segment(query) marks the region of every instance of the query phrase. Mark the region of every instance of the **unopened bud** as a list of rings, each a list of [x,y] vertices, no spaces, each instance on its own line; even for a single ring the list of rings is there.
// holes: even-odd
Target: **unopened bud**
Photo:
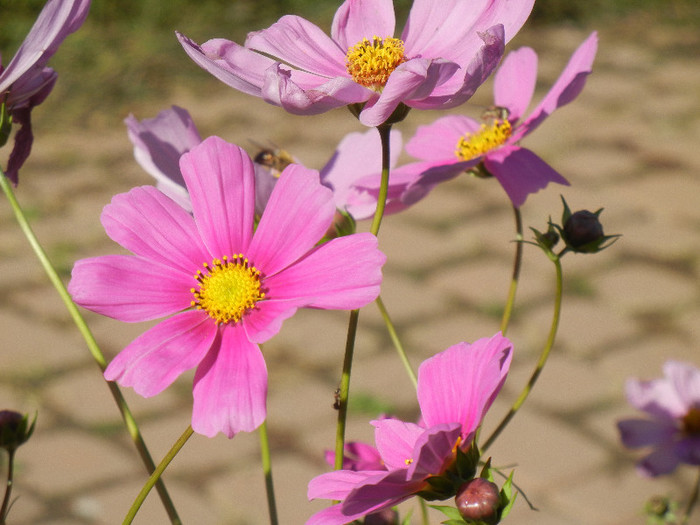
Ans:
[[[564,225],[563,232],[568,245],[574,248],[579,248],[597,241],[604,237],[603,228],[599,220],[598,215],[587,210],[582,210],[576,212],[571,215]]]
[[[499,490],[497,485],[484,478],[474,478],[461,486],[457,492],[455,499],[456,506],[461,516],[466,520],[470,520],[479,521],[490,524],[494,524],[498,523],[499,506],[500,498]]]
[[[35,421],[28,425],[28,416],[11,410],[2,410],[0,413],[0,448],[3,448],[9,452],[12,452],[29,439],[34,429],[34,425]]]
[[[390,508],[385,508],[380,511],[372,513],[366,516],[364,520],[364,525],[395,525],[398,521],[399,515],[394,509]]]

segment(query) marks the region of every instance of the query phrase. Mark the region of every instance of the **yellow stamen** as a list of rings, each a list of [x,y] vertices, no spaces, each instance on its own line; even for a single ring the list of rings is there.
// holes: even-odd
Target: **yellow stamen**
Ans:
[[[191,288],[194,297],[191,306],[204,310],[219,324],[239,321],[257,302],[265,297],[265,293],[261,291],[261,282],[260,273],[241,253],[229,259],[226,255],[223,260],[215,259],[211,265],[204,263],[204,273],[199,269],[194,277],[198,282],[199,289]]]
[[[511,135],[512,131],[511,125],[508,120],[495,120],[491,125],[482,124],[479,130],[473,133],[468,133],[461,137],[456,145],[455,155],[463,161],[467,161],[484,154],[504,144]]]
[[[396,38],[382,38],[374,36],[371,41],[366,38],[349,49],[346,56],[346,64],[347,70],[355,82],[374,90],[381,91],[386,84],[391,73],[395,70],[397,66],[406,61],[404,54],[404,42]]]
[[[409,458],[404,461],[407,467],[408,466],[412,464],[414,460],[411,458]]]

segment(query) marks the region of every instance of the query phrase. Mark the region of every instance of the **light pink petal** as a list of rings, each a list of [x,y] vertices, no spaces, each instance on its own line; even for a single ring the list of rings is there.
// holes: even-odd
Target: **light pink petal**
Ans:
[[[260,344],[265,342],[278,333],[281,328],[283,322],[294,315],[299,306],[298,302],[283,300],[279,301],[271,300],[265,300],[257,303],[256,308],[248,313],[243,320],[243,325],[250,341]]]
[[[679,465],[680,460],[676,455],[672,443],[656,449],[650,454],[638,462],[637,467],[637,471],[641,476],[648,477],[654,477],[671,473]]]
[[[569,182],[529,149],[508,145],[489,152],[483,160],[485,167],[497,179],[504,189],[512,202],[514,207],[518,208],[523,205],[528,195],[536,192],[544,188],[551,182],[568,186]]]
[[[506,55],[494,78],[494,102],[496,106],[508,108],[509,112],[508,120],[514,122],[520,119],[525,112],[532,98],[536,83],[538,58],[536,53],[530,47],[523,47]]]
[[[311,480],[308,485],[307,496],[309,500],[316,499],[327,499],[342,500],[355,488],[359,485],[373,478],[381,478],[386,474],[386,470],[371,471],[338,470],[319,475]]]
[[[660,444],[669,441],[678,430],[672,421],[662,421],[643,419],[627,419],[617,422],[617,426],[620,433],[620,438],[624,446],[630,448],[636,448]]]
[[[413,462],[408,466],[407,479],[414,480],[419,480],[442,473],[452,462],[454,458],[454,451],[462,430],[460,423],[455,422],[437,425],[424,431],[415,443],[415,447],[412,454]],[[468,434],[462,438],[466,438],[472,435]]]
[[[380,478],[371,478],[350,492],[342,504],[342,514],[349,516],[362,516],[386,508],[394,506],[407,499],[420,490],[425,487],[425,482],[421,480],[405,481],[405,471],[401,469],[387,472]]]
[[[344,448],[345,450],[343,462],[343,469],[355,471],[387,470],[379,452],[374,446],[361,442],[347,442]],[[328,450],[324,452],[325,462],[331,466],[335,465],[335,455],[334,451]]]
[[[375,442],[380,455],[387,469],[407,469],[410,463],[413,459],[414,448],[419,437],[425,432],[425,428],[413,423],[405,422],[396,419],[388,418],[386,419],[372,421],[371,423],[375,428]]]
[[[195,367],[204,357],[214,341],[217,331],[215,323],[203,312],[196,310],[184,312],[165,320],[138,337],[116,356],[105,370],[104,376],[107,381],[117,381],[121,386],[132,387],[139,394],[145,397],[150,397],[161,392],[185,371]]]
[[[273,190],[265,210],[261,218],[247,254],[254,265],[268,278],[272,276],[304,255],[321,239],[331,224],[335,210],[332,192],[320,184],[318,172],[293,163],[284,170]],[[269,283],[270,289],[274,294],[274,287]],[[270,299],[278,299],[271,295]]]
[[[686,407],[700,407],[700,371],[692,365],[676,361],[668,361],[663,365],[664,374]]]
[[[254,168],[251,159],[243,149],[218,137],[210,137],[181,157],[180,165],[192,202],[193,212],[201,237],[211,254],[217,258],[246,252],[252,233],[255,208]]]
[[[338,76],[348,76],[345,65],[346,50],[342,49],[318,27],[307,20],[298,16],[286,15],[267,29],[250,33],[247,38],[245,44],[246,48],[252,49],[273,57],[279,61],[309,72],[330,78]]]
[[[382,277],[381,268],[387,257],[378,250],[376,236],[366,232],[334,239],[322,245],[305,257],[277,274],[265,280],[265,284],[269,289],[269,298],[277,300],[289,300],[300,306],[327,309],[353,309],[360,308],[378,297]]]
[[[496,1],[490,1],[488,8],[481,13],[479,20],[475,23],[473,32],[467,37],[473,40],[464,42],[463,45],[468,48],[470,44],[476,41],[475,32],[482,31],[494,25],[503,25],[504,31],[505,43],[509,43],[519,31],[531,13],[535,0],[500,0]]]
[[[406,144],[406,151],[412,156],[421,160],[438,162],[455,162],[460,159],[456,155],[458,141],[467,133],[472,133],[480,129],[480,123],[468,117],[459,115],[449,115],[438,119],[431,124],[418,127],[415,134]]]
[[[152,186],[136,187],[126,193],[116,195],[104,209],[101,216],[102,224],[110,238],[135,254],[182,271],[192,276],[201,269],[203,262],[210,262],[211,257],[203,244],[192,218],[185,210]]]
[[[365,38],[370,40],[375,36],[383,39],[394,36],[395,26],[395,14],[392,0],[346,0],[336,11],[332,24],[331,33],[332,37],[346,54],[349,48],[359,43]]]
[[[646,381],[633,379],[629,379],[626,383],[625,391],[628,402],[634,407],[647,413],[659,420],[674,421],[686,415],[688,408],[684,401],[679,395],[673,384],[670,383],[667,378]]]
[[[473,432],[481,423],[483,417],[500,390],[506,378],[512,356],[512,343],[499,333],[490,338],[480,339],[471,344],[463,343],[455,345],[423,362],[419,368],[417,394],[425,426],[430,427],[443,423],[461,423],[463,437]]]
[[[192,275],[162,264],[136,256],[111,255],[79,260],[75,263],[68,289],[75,302],[84,308],[126,322],[140,322],[160,318],[180,311],[189,307],[193,297],[190,290],[195,282]]]
[[[478,158],[474,160],[465,162],[458,162],[434,165],[429,162],[410,164],[412,170],[419,173],[419,177],[407,185],[400,196],[401,202],[408,206],[412,205],[427,196],[437,184],[453,179],[463,173],[468,169],[473,167],[480,162]]]
[[[193,395],[194,399],[192,422],[192,428],[198,433],[211,437],[221,432],[231,438],[240,431],[253,432],[266,418],[267,370],[262,353],[257,345],[248,341],[245,332],[240,325],[227,325],[220,331],[220,345],[215,344],[198,367],[194,379]]]
[[[579,47],[574,53],[559,77],[550,90],[522,124],[519,128],[515,139],[518,140],[531,132],[537,127],[552,113],[558,108],[567,104],[576,98],[585,85],[587,77],[592,71],[592,66],[597,50],[597,33],[593,32]]]

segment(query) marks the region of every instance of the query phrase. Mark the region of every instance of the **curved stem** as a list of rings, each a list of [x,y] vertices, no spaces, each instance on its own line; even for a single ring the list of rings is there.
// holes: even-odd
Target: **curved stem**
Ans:
[[[516,292],[518,287],[520,270],[522,262],[523,244],[523,231],[521,214],[519,208],[513,207],[515,217],[516,231],[516,247],[511,282],[508,296],[504,310],[500,329],[503,335],[506,334],[514,306]]]
[[[272,474],[270,449],[267,428],[266,419],[259,428],[259,433],[261,448],[261,459],[265,482],[266,491],[269,515],[271,525],[278,525],[278,519]]]
[[[397,351],[407,373],[413,384],[415,389],[417,386],[417,380],[415,372],[414,372],[408,359],[404,348],[398,336],[398,334],[385,306],[380,295],[375,301],[385,322],[389,335]]]
[[[681,521],[681,525],[688,525],[691,514],[694,508],[697,503],[700,492],[700,472],[699,470],[698,478],[696,482],[683,515],[683,517]]]
[[[382,166],[381,179],[377,202],[377,206],[370,229],[370,232],[377,236],[383,218],[388,192],[388,185],[390,174],[390,140],[391,124],[386,124],[376,127],[380,135],[382,154]]]
[[[93,358],[103,373],[106,367],[106,361],[93,335],[45,252],[40,244],[15,196],[10,183],[4,173],[0,169],[0,185],[12,208],[18,223],[53,286],[64,303],[76,326],[82,335]],[[118,407],[131,438],[149,474],[154,471],[155,465],[131,412],[117,384],[112,382],[106,382]],[[164,484],[160,480],[157,487],[158,493],[172,523],[181,523],[178,514]]]
[[[553,316],[548,337],[535,368],[528,382],[505,417],[485,442],[481,448],[482,452],[489,448],[515,415],[524,403],[535,384],[546,363],[549,356],[555,340],[560,317],[563,285],[562,287],[562,271],[560,258],[550,252],[549,257],[554,262],[556,270],[556,287],[554,309]]]
[[[14,459],[15,451],[14,449],[8,449],[8,469],[6,489],[2,505],[0,509],[0,525],[5,525],[8,512],[13,484]]]
[[[149,492],[160,479],[163,473],[167,467],[191,436],[193,432],[191,424],[177,440],[157,467],[153,472],[147,481],[132,505],[123,522],[123,525],[128,525],[132,523],[134,518],[139,510]]]

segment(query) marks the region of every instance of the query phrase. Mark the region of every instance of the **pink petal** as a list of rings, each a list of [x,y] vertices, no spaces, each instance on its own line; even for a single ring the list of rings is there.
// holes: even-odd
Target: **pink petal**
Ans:
[[[278,22],[266,29],[249,34],[246,40],[245,47],[273,57],[279,61],[291,65],[292,67],[330,78],[338,76],[348,76],[345,65],[346,50],[342,49],[317,26],[298,16],[289,15],[281,17]]]
[[[374,471],[338,470],[319,475],[309,482],[308,487],[307,496],[309,500],[316,499],[326,499],[343,500],[354,488],[372,478],[381,478],[386,474],[386,470]]]
[[[494,76],[494,102],[496,106],[508,108],[509,112],[508,120],[512,122],[519,120],[526,110],[532,98],[536,84],[538,56],[530,47],[523,47],[508,54]]]
[[[11,115],[13,124],[21,126],[15,134],[13,148],[9,156],[5,173],[8,178],[14,185],[18,185],[19,170],[30,155],[33,142],[33,136],[31,124],[31,105],[29,106],[13,110]],[[51,83],[49,90],[53,85]]]
[[[459,115],[449,115],[438,119],[431,124],[418,127],[415,134],[406,144],[406,151],[412,156],[421,160],[445,162],[456,162],[460,159],[456,155],[457,144],[464,134],[477,131],[480,127],[480,123],[468,117]]]
[[[483,417],[500,390],[506,378],[512,356],[512,343],[499,333],[490,338],[480,339],[471,344],[463,343],[455,345],[423,362],[419,369],[417,395],[426,427],[430,427],[443,423],[461,422],[463,438],[473,432],[481,423]]]
[[[193,297],[190,289],[195,282],[191,275],[164,265],[135,256],[110,255],[79,260],[75,263],[68,289],[75,302],[84,308],[126,322],[138,322],[160,318],[180,311],[189,307]]]
[[[284,321],[294,315],[300,305],[298,302],[283,300],[279,301],[271,300],[265,300],[257,303],[256,308],[248,313],[244,318],[242,322],[249,340],[260,345],[268,340],[279,332]]]
[[[687,408],[696,406],[700,406],[700,371],[692,365],[676,361],[668,361],[663,365],[664,374]]]
[[[329,241],[278,274],[266,279],[265,283],[269,290],[269,298],[277,300],[289,300],[300,306],[328,309],[355,309],[364,306],[378,297],[382,277],[381,268],[387,258],[378,250],[376,237],[369,233],[359,233]]]
[[[356,471],[383,470],[387,470],[379,452],[374,446],[361,442],[349,442],[345,444],[344,450],[343,469]],[[326,463],[333,467],[335,461],[335,452],[329,450],[324,453]]]
[[[192,218],[185,210],[152,186],[136,187],[127,193],[116,195],[104,209],[100,219],[109,237],[135,254],[182,271],[192,276],[201,269],[203,262],[210,262],[211,257],[204,246]]]
[[[617,426],[620,433],[620,438],[624,446],[630,448],[636,448],[654,445],[669,441],[678,430],[672,421],[660,421],[644,419],[627,419],[617,422]]]
[[[486,168],[499,182],[516,208],[521,207],[529,194],[535,193],[552,182],[568,186],[569,182],[529,149],[508,145],[488,152],[483,162]]]
[[[245,253],[249,245],[253,227],[255,199],[254,182],[255,178],[253,164],[250,158],[244,150],[217,137],[210,137],[181,157],[180,165],[192,202],[194,217],[201,236],[210,253],[217,258]]]
[[[647,381],[642,381],[633,379],[629,379],[626,383],[625,393],[628,401],[632,406],[649,414],[658,420],[667,421],[673,421],[685,416],[689,407],[685,404],[683,399],[679,395],[673,384],[670,383],[667,378]]]
[[[252,263],[262,272],[267,279],[298,259],[312,248],[323,236],[331,224],[335,210],[332,192],[320,184],[318,172],[294,164],[285,168],[273,190],[265,210],[261,218],[247,254]],[[274,294],[273,285],[268,280],[268,285]],[[270,296],[271,300],[279,297]]]
[[[350,492],[342,504],[342,514],[356,517],[361,516],[396,505],[407,499],[426,486],[424,480],[405,480],[405,470],[394,470],[383,474],[383,476],[370,479]]]
[[[442,164],[434,164],[429,162],[417,163],[410,165],[412,170],[419,173],[419,177],[406,186],[400,197],[402,203],[408,206],[414,204],[426,196],[438,184],[452,179],[463,173],[468,169],[474,167],[479,161],[478,157],[477,159],[465,162],[457,162]]]
[[[413,462],[408,466],[407,479],[412,480],[421,480],[433,475],[441,474],[453,462],[455,447],[462,432],[461,424],[457,423],[445,423],[430,428],[422,433],[417,440],[412,454]]]
[[[585,85],[587,77],[592,72],[592,66],[597,50],[597,33],[593,32],[579,47],[574,53],[559,77],[550,90],[519,128],[514,140],[518,140],[531,132],[538,126],[552,113],[558,108],[567,104],[576,98]]]
[[[658,448],[640,461],[637,465],[637,472],[644,477],[654,477],[671,473],[679,465],[680,461],[676,455],[672,443],[668,445]]]
[[[194,367],[203,359],[213,342],[217,332],[216,324],[202,311],[187,311],[165,320],[138,337],[115,357],[105,371],[104,376],[107,381],[117,381],[121,386],[132,387],[139,394],[145,397],[150,397],[161,392],[185,371]]]
[[[679,458],[681,462],[692,465],[700,465],[700,437],[693,435],[686,435],[679,440],[675,445],[675,455]]]
[[[375,428],[375,442],[380,455],[387,469],[408,469],[409,462],[413,460],[414,448],[419,437],[425,432],[425,428],[413,423],[405,422],[396,419],[388,418],[386,419],[372,421],[371,423]]]
[[[211,437],[221,432],[231,438],[240,431],[252,432],[264,421],[266,416],[267,372],[263,356],[258,346],[247,339],[245,332],[240,325],[227,325],[221,330],[220,345],[214,345],[198,367],[195,375],[193,392],[194,400],[192,422],[192,428],[198,433]]]
[[[504,33],[505,43],[509,43],[519,31],[531,13],[535,0],[498,0],[500,1],[490,2],[488,8],[482,12],[479,20],[475,23],[473,32],[468,36],[472,38],[472,42],[476,41],[476,32],[484,30],[495,25],[503,25],[504,29]],[[464,42],[463,44],[466,48],[471,42]]]
[[[395,14],[392,0],[346,0],[336,11],[332,24],[331,35],[345,53],[353,46],[361,42],[364,38],[371,39],[375,36],[382,38],[393,37],[395,29]]]

